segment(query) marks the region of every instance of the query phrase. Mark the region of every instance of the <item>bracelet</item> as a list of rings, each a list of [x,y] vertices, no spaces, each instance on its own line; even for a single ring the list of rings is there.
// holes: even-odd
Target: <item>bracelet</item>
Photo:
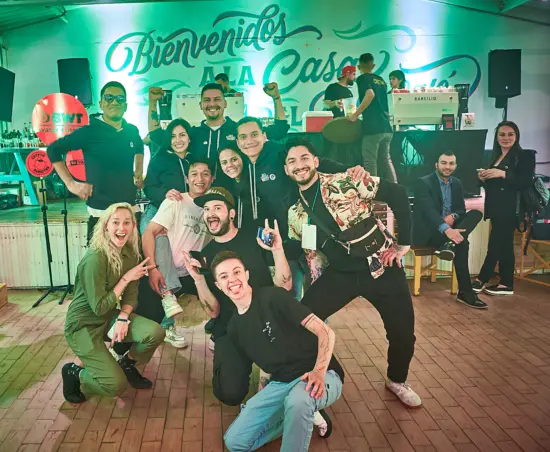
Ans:
[[[275,100],[279,100],[280,99],[280,95],[279,97],[273,98]]]
[[[128,323],[128,319],[121,318],[117,318],[117,320],[115,321],[119,322]]]

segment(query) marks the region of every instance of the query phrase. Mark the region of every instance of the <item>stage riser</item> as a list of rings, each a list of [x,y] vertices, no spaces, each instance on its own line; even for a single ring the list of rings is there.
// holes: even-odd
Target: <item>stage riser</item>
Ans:
[[[9,288],[33,288],[50,286],[47,267],[47,259],[43,226],[39,224],[29,223],[0,224],[0,281],[7,283]],[[66,263],[63,224],[49,224],[53,262],[52,269],[54,285],[61,285],[66,284]],[[470,236],[470,270],[472,274],[478,274],[486,254],[489,230],[489,222],[481,222]],[[69,223],[69,246],[72,282],[74,282],[78,263],[86,251],[86,223]],[[452,265],[448,262],[439,261],[439,268],[449,270]],[[405,259],[407,265],[413,265],[412,256],[408,254]],[[407,277],[412,278],[413,272],[407,269]],[[424,258],[426,265],[430,258]]]
[[[50,286],[48,270],[44,230],[42,223],[11,223],[9,224],[0,224],[0,281],[6,282],[9,288],[29,288],[46,287]],[[54,285],[65,285],[67,282],[66,255],[64,237],[64,228],[62,223],[49,223],[49,232],[52,254],[52,272]],[[77,266],[86,251],[86,223],[69,223],[69,253],[72,281],[74,282]]]

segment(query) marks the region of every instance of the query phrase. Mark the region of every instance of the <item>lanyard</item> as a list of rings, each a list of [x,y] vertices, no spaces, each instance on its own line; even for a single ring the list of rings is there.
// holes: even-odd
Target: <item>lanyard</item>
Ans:
[[[313,213],[317,199],[320,189],[320,179],[317,188],[312,205],[310,208]],[[300,189],[300,197],[301,197],[303,202],[309,207],[309,205],[305,199],[302,194],[302,192]],[[312,224],[311,223],[311,220],[309,214],[308,216],[308,225]]]

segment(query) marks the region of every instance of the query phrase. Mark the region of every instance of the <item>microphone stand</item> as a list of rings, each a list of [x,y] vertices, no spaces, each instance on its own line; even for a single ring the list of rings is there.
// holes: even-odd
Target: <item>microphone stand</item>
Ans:
[[[61,286],[53,286],[52,264],[53,260],[50,241],[48,224],[47,213],[48,208],[46,198],[46,191],[43,176],[40,179],[40,191],[42,194],[42,207],[41,207],[43,222],[45,237],[46,249],[48,264],[50,286],[48,289],[32,306],[32,308],[39,306],[42,301],[49,295],[54,292],[63,290],[64,292],[58,304],[62,304],[68,293],[72,291],[72,286],[70,282],[69,250],[68,241],[67,207],[66,186],[64,190],[64,209],[62,213],[64,216],[65,240],[67,264],[68,284]]]

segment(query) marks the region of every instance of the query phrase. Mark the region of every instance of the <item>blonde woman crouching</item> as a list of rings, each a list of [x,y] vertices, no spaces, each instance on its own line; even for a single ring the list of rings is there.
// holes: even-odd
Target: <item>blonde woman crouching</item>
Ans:
[[[89,395],[117,396],[124,392],[128,382],[137,389],[151,387],[151,382],[140,375],[135,366],[136,362],[145,363],[149,361],[159,344],[163,342],[165,334],[159,324],[132,313],[137,306],[138,281],[152,267],[147,267],[147,259],[139,263],[138,236],[135,217],[129,204],[119,203],[110,206],[100,218],[94,230],[89,249],[78,265],[74,297],[68,309],[65,324],[65,334],[67,342],[77,357],[74,362],[65,364],[62,369],[64,399],[73,403],[83,402]],[[107,349],[116,342],[133,342],[131,349],[118,363]],[[103,338],[107,333],[112,343],[106,345]]]

